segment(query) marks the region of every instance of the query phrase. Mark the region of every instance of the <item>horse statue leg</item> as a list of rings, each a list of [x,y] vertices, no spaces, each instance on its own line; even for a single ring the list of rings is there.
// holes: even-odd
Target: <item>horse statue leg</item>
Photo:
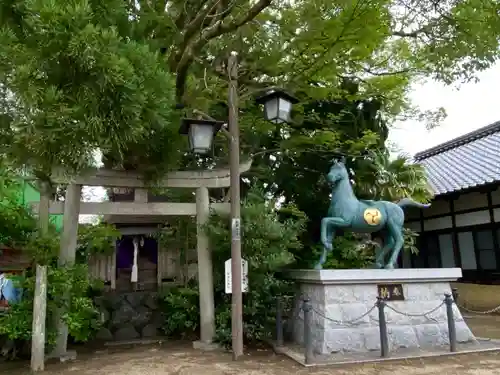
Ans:
[[[373,268],[379,269],[384,268],[385,259],[386,255],[393,247],[395,242],[393,238],[390,233],[387,233],[384,237],[384,244],[379,255],[376,258]]]
[[[333,250],[332,242],[334,238],[335,232],[335,228],[340,228],[349,226],[342,218],[332,217],[326,217],[322,219],[321,226],[321,241],[323,245],[323,251],[320,258],[314,269],[321,270],[324,263],[326,262],[327,254]]]
[[[389,218],[387,225],[390,234],[394,240],[394,245],[392,248],[392,252],[389,260],[385,266],[386,269],[392,269],[394,268],[400,252],[402,248],[404,243],[403,230],[403,223],[404,217],[400,218],[396,216],[396,217]]]

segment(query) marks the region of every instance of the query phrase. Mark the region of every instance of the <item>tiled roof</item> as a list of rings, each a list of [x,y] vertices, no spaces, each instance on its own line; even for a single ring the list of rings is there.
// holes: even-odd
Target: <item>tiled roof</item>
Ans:
[[[435,195],[440,195],[449,193],[500,181],[500,121],[432,148],[416,154],[413,160],[424,166],[429,183]]]

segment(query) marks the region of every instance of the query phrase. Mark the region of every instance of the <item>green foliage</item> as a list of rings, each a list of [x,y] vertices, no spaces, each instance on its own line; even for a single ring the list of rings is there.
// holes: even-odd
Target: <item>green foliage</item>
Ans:
[[[170,74],[164,70],[158,51],[152,51],[147,44],[132,40],[129,36],[131,27],[126,3],[114,0],[104,5],[96,1],[78,0],[70,3],[62,0],[47,1],[39,0],[24,1],[10,0],[2,2],[0,11],[0,86],[4,89],[0,99],[0,135],[4,152],[19,166],[25,165],[47,173],[54,167],[61,166],[73,171],[93,165],[94,150],[98,148],[106,154],[114,165],[122,165],[126,154],[132,153],[133,157],[128,162],[141,167],[146,176],[154,176],[176,164],[179,153],[176,146],[179,140],[177,116],[173,114],[173,81]]]
[[[405,157],[391,158],[385,146],[388,134],[388,126],[382,115],[382,101],[375,98],[367,100],[352,99],[350,95],[357,95],[359,87],[356,83],[347,80],[343,82],[350,94],[339,98],[314,101],[304,104],[299,119],[299,124],[283,124],[280,131],[270,132],[260,140],[261,144],[269,152],[256,155],[249,179],[251,183],[266,189],[266,193],[272,197],[282,197],[287,204],[294,204],[297,210],[307,216],[307,229],[301,237],[303,249],[295,252],[296,266],[310,268],[317,262],[321,249],[319,245],[321,219],[326,215],[331,193],[331,187],[325,179],[333,158],[340,152],[347,155],[347,165],[356,195],[361,199],[373,199],[395,201],[405,197],[410,197],[418,201],[426,201],[431,197],[427,184],[423,168],[418,165],[410,163]],[[361,238],[348,232],[338,234],[334,244],[335,250],[330,256],[326,267],[335,268],[361,268],[369,263],[377,246],[369,237]],[[366,247],[360,248],[361,243]]]
[[[60,236],[53,230],[49,230],[48,234],[42,234],[40,230],[35,230],[29,235],[28,239],[23,248],[23,251],[32,259],[34,263],[44,265],[51,265],[58,256],[59,252]]]
[[[14,247],[19,243],[23,243],[31,232],[36,228],[36,222],[29,209],[22,204],[20,194],[22,187],[20,182],[8,167],[3,165],[0,171],[0,243],[7,246]]]
[[[163,291],[160,298],[161,306],[164,316],[164,323],[162,328],[169,337],[180,338],[191,338],[199,333],[199,294],[196,282],[192,282],[184,287],[177,287],[169,288]]]
[[[370,199],[381,199],[389,201],[396,201],[405,197],[410,197],[417,201],[424,202],[428,202],[432,196],[431,192],[426,180],[424,168],[421,165],[410,163],[407,157],[402,155],[395,158],[391,158],[387,150],[381,150],[374,153],[369,161],[364,161],[364,165],[355,172],[356,188],[359,195],[363,197],[370,197]]]
[[[243,312],[245,325],[244,329],[245,341],[254,343],[270,337],[275,314],[275,295],[289,295],[293,290],[291,283],[278,278],[278,273],[293,262],[294,258],[290,250],[300,248],[299,236],[303,229],[303,221],[295,219],[278,220],[278,213],[271,202],[266,202],[259,191],[252,191],[242,205],[242,252],[249,265],[249,292],[245,294]],[[216,313],[216,341],[228,346],[231,339],[231,296],[225,294],[224,271],[224,262],[231,257],[230,244],[230,221],[227,216],[213,213],[205,229],[210,239],[213,257]],[[164,329],[167,335],[179,334],[179,329],[183,329],[186,334],[196,333],[198,328],[199,312],[198,292],[195,287],[172,289],[165,295],[164,300],[166,304]]]
[[[474,78],[476,72],[490,67],[499,58],[500,21],[498,15],[500,4],[495,0],[455,0],[445,1],[425,0],[409,3],[405,0],[354,0],[330,2],[322,0],[284,2],[260,1],[242,1],[234,8],[231,3],[195,0],[187,5],[179,1],[169,3],[167,18],[164,8],[148,6],[146,1],[140,0],[132,8],[135,38],[144,38],[146,29],[155,38],[148,38],[151,44],[164,50],[171,72],[178,72],[176,87],[178,97],[194,107],[207,112],[217,101],[225,101],[226,75],[223,62],[230,50],[238,51],[241,64],[239,75],[245,95],[242,105],[247,105],[255,91],[277,83],[311,98],[325,98],[343,91],[342,82],[344,78],[354,78],[361,84],[361,90],[350,96],[363,99],[374,97],[384,98],[383,112],[390,118],[409,111],[417,119],[422,112],[412,106],[408,99],[409,86],[418,79],[432,77],[447,83],[457,79],[466,81]],[[249,120],[248,127],[256,126]]]
[[[105,223],[100,223],[96,225],[88,224],[80,224],[78,230],[77,253],[77,262],[86,264],[90,255],[108,255],[114,252],[116,240],[121,236],[119,230],[117,230],[115,226]]]
[[[47,332],[46,339],[49,347],[54,344],[57,332],[54,322],[54,316],[59,308],[63,313],[62,317],[68,326],[70,335],[78,341],[85,341],[94,334],[99,327],[99,315],[87,293],[90,287],[87,267],[83,265],[76,265],[72,267],[48,267],[47,312],[47,318],[46,322]],[[5,335],[10,339],[23,340],[29,340],[32,335],[33,294],[36,276],[31,271],[19,282],[23,290],[23,298],[20,303],[12,304],[8,310],[0,316],[0,334]]]
[[[21,187],[12,169],[4,168],[1,173],[0,195],[1,203],[0,207],[1,243],[12,246],[14,245],[30,259],[32,264],[46,265],[48,274],[46,336],[49,346],[53,344],[57,334],[54,324],[56,311],[62,312],[62,318],[68,326],[70,335],[77,341],[87,341],[99,327],[98,314],[88,293],[93,287],[89,279],[86,263],[68,267],[57,266],[57,261],[60,245],[60,238],[54,227],[50,227],[47,234],[42,234],[38,228],[36,220],[30,211],[22,205],[19,195]],[[16,340],[29,340],[31,336],[33,313],[33,294],[35,286],[35,269],[26,270],[24,277],[14,282],[23,289],[22,300],[18,303],[11,304],[9,309],[0,316],[0,334]],[[88,249],[88,251],[105,251],[110,247],[112,236],[116,236],[116,229],[110,226],[102,225],[95,228],[83,230],[79,239],[79,249]]]
[[[92,164],[92,152],[99,147],[106,156],[107,165],[141,169],[147,175],[157,175],[176,164],[181,155],[182,142],[177,134],[178,114],[172,113],[172,105],[178,101],[187,104],[187,115],[197,108],[222,119],[227,116],[226,98],[227,80],[225,61],[229,50],[239,51],[242,114],[241,119],[243,149],[253,148],[261,137],[276,129],[255,118],[253,94],[277,83],[312,101],[343,97],[350,101],[379,99],[381,113],[391,121],[401,115],[417,118],[428,117],[432,125],[443,116],[440,109],[428,113],[413,107],[408,98],[410,85],[420,79],[432,77],[445,82],[474,79],[476,72],[490,67],[499,57],[500,21],[498,15],[500,6],[496,0],[425,0],[409,4],[403,0],[354,0],[331,2],[323,0],[284,2],[262,1],[239,1],[238,5],[212,0],[169,1],[167,8],[163,3],[83,0],[73,1],[7,0],[2,2],[0,11],[0,134],[5,150],[17,163],[44,170],[60,165],[77,170]],[[318,132],[317,141],[328,140],[333,135],[328,131]],[[360,85],[358,90],[352,90],[346,80]]]
[[[409,252],[412,254],[418,254],[419,251],[417,247],[417,239],[419,235],[419,233],[414,231],[409,228],[403,228],[404,242],[404,250]]]
[[[341,236],[335,238],[333,245],[335,250],[335,256],[329,256],[324,266],[325,269],[354,269],[365,268],[374,263],[375,250],[378,246],[378,244],[370,239],[370,236],[363,236],[351,233],[345,233]],[[313,259],[314,265],[318,261],[322,245],[317,245],[318,249],[318,255]]]

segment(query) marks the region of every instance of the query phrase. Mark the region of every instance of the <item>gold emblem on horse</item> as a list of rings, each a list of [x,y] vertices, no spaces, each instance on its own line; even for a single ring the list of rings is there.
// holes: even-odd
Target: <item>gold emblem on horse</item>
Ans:
[[[381,211],[375,208],[368,208],[364,210],[363,217],[366,223],[371,226],[379,225],[382,219],[382,216]]]

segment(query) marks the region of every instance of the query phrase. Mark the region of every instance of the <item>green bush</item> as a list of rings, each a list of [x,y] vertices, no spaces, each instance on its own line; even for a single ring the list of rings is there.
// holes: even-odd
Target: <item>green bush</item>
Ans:
[[[68,325],[69,335],[76,341],[87,341],[100,328],[100,322],[98,312],[95,308],[92,299],[87,295],[92,286],[88,277],[88,268],[84,265],[76,265],[72,267],[60,267],[48,266],[47,271],[47,298],[46,337],[47,347],[50,348],[54,344],[57,333],[55,322],[56,310],[61,309],[64,322]],[[4,335],[11,340],[29,340],[32,336],[33,295],[35,283],[35,274],[31,271],[18,281],[23,290],[23,299],[18,303],[12,304],[6,312],[0,316],[0,335]],[[69,299],[64,297],[70,295]]]
[[[106,253],[116,238],[116,229],[106,225],[85,227],[79,232],[77,261],[82,262],[73,266],[58,266],[57,258],[59,254],[60,238],[54,227],[50,226],[48,234],[42,235],[38,229],[36,219],[30,210],[23,205],[19,197],[22,186],[14,172],[8,169],[0,169],[0,244],[9,246],[22,250],[25,256],[30,259],[32,264],[47,265],[47,299],[46,336],[47,346],[49,350],[57,336],[55,321],[56,312],[60,312],[62,318],[68,326],[70,336],[76,341],[88,341],[99,328],[100,320],[90,294],[100,287],[89,280],[87,257],[89,253]],[[32,338],[33,300],[35,281],[35,269],[26,271],[22,277],[16,278],[14,282],[24,290],[21,302],[11,304],[9,309],[0,315],[0,335],[16,342],[17,347]]]
[[[161,308],[164,318],[163,331],[170,337],[183,339],[199,336],[199,293],[196,283],[192,283],[185,287],[173,287],[162,291],[160,300]]]
[[[272,202],[265,201],[259,192],[252,191],[242,205],[242,250],[243,258],[248,261],[249,271],[249,290],[243,297],[244,336],[246,343],[255,344],[271,336],[274,331],[272,327],[275,319],[275,296],[280,295],[289,296],[294,293],[293,284],[280,278],[279,272],[294,263],[294,258],[290,250],[300,248],[301,244],[298,238],[303,229],[303,221],[299,219],[291,219],[280,221]],[[224,275],[224,262],[231,258],[230,219],[224,215],[213,213],[205,229],[210,239],[214,268],[216,319],[216,340],[223,345],[229,345],[231,341],[231,295],[225,294]],[[198,292],[196,286],[172,289],[163,296],[165,316],[164,330],[168,336],[179,335],[179,330],[183,330],[183,335],[197,333],[199,321],[199,309]]]
[[[90,224],[80,224],[78,228],[78,239],[76,253],[76,261],[79,263],[87,264],[89,256],[94,255],[106,255],[113,254],[115,250],[115,244],[121,235],[119,230],[113,225],[105,223],[100,223],[96,225]]]

